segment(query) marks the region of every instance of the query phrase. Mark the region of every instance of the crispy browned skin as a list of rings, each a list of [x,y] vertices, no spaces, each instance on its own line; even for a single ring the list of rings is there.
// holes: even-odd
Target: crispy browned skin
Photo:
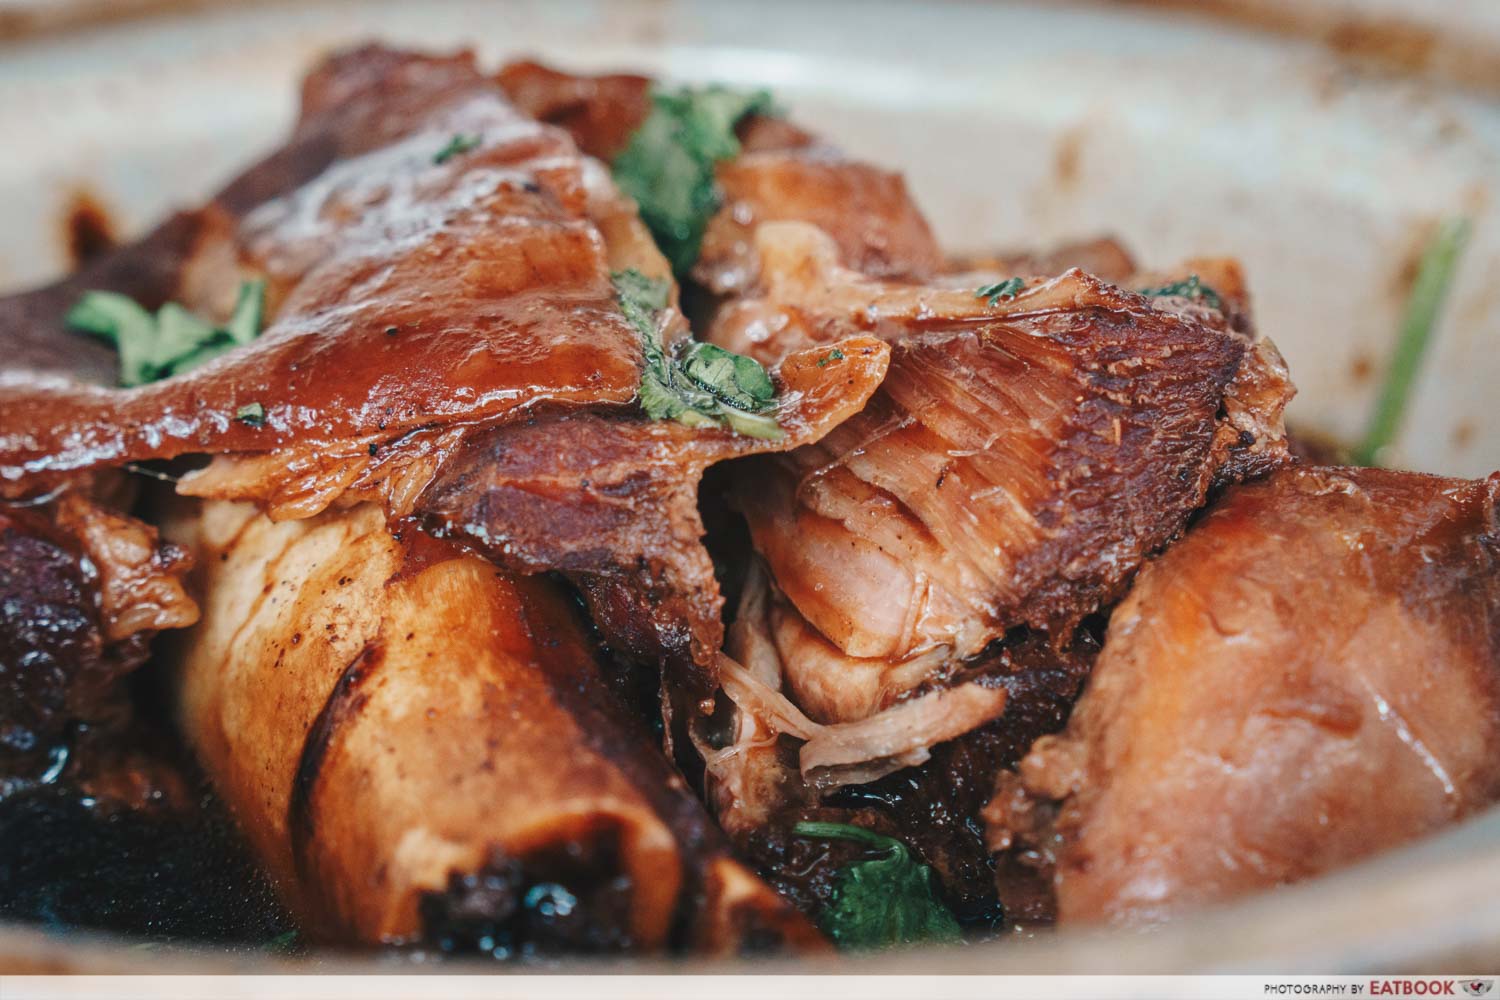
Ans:
[[[621,714],[573,608],[550,581],[509,575],[460,549],[426,539],[412,527],[398,540],[378,508],[367,505],[276,525],[246,504],[190,505],[169,523],[169,532],[199,555],[205,617],[178,654],[184,729],[290,901],[319,936],[371,942],[461,936],[483,922],[517,954],[556,949],[735,951],[748,942],[809,944],[816,936],[800,917],[727,855],[701,807],[654,747],[645,728]],[[518,898],[464,899],[466,881],[499,871],[517,877]],[[555,885],[577,901],[558,916],[524,901],[535,886]]]
[[[1066,921],[1152,922],[1191,907],[1309,876],[1415,838],[1476,810],[1500,796],[1500,550],[1496,541],[1500,477],[1474,482],[1368,469],[1287,469],[1260,483],[1234,488],[1185,539],[1143,571],[1129,598],[1114,613],[1099,664],[1065,734],[1042,740],[1019,769],[1025,787],[1007,781],[989,812],[996,846],[1052,845],[1060,919]]]

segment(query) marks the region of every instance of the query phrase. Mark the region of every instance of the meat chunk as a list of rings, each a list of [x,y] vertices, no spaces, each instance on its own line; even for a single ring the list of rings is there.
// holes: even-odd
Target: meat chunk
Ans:
[[[0,374],[16,389],[0,420],[0,475],[13,493],[33,493],[80,468],[190,453],[227,456],[182,481],[181,493],[212,499],[257,501],[276,518],[310,517],[336,503],[377,502],[393,517],[413,515],[526,573],[561,568],[577,575],[615,645],[632,648],[628,631],[639,633],[642,657],[678,656],[703,697],[722,637],[717,590],[699,536],[694,491],[704,467],[727,457],[810,442],[863,402],[884,370],[886,347],[869,341],[850,345],[850,364],[829,370],[790,362],[780,367],[782,433],[778,440],[749,439],[711,429],[656,425],[641,414],[642,336],[622,314],[611,274],[628,269],[670,280],[666,263],[600,163],[581,155],[565,131],[524,118],[467,58],[439,59],[367,48],[332,60],[307,80],[302,118],[284,160],[273,157],[238,181],[206,213],[212,231],[180,265],[177,286],[192,307],[209,314],[244,270],[270,279],[272,323],[257,341],[184,375],[127,391],[41,380],[24,370]],[[670,302],[657,321],[667,350],[685,342],[687,326]],[[302,147],[319,135],[336,153],[309,171]],[[459,156],[439,156],[453,134],[489,137]],[[264,406],[263,423],[232,419],[247,400]],[[544,518],[568,529],[537,531]],[[252,193],[270,197],[251,209]],[[559,470],[556,447],[571,465]]]
[[[1294,468],[1231,490],[1188,536],[1143,570],[1128,599],[1114,612],[1099,663],[1065,733],[1039,742],[987,811],[994,844],[1054,861],[1058,909],[1062,921],[1152,922],[1200,905],[1323,872],[1449,824],[1500,797],[1500,618],[1499,475],[1481,483],[1370,469]]]
[[[534,61],[520,61],[503,66],[495,78],[514,105],[536,120],[565,128],[586,155],[609,161],[625,149],[632,134],[646,118],[651,109],[650,78],[632,74],[580,75],[563,72]]]
[[[196,553],[204,570],[204,619],[179,650],[182,727],[294,909],[328,937],[364,942],[428,940],[455,948],[481,923],[516,956],[570,942],[611,950],[733,952],[748,940],[813,945],[816,933],[726,852],[702,808],[610,691],[574,609],[549,580],[511,575],[454,546],[431,540],[410,525],[393,535],[379,509],[368,504],[278,525],[245,504],[189,505],[169,522],[169,532]],[[555,907],[540,907],[538,892],[555,894]]]
[[[811,224],[833,239],[842,265],[875,277],[920,279],[941,269],[942,258],[928,224],[909,195],[901,175],[845,158],[823,146],[750,152],[720,164],[715,172],[725,203],[709,222],[693,277],[716,294],[730,294],[755,287],[760,258],[754,247],[754,234],[762,223],[788,221]]]
[[[815,440],[861,407],[884,375],[889,349],[870,337],[846,340],[841,362],[819,366],[822,351],[790,356],[774,370],[783,404],[778,413],[784,436],[776,442],[635,416],[608,419],[594,413],[499,427],[480,437],[448,466],[417,506],[420,516],[442,536],[460,538],[502,565],[524,572],[561,570],[577,577],[612,645],[651,664],[664,659],[677,666],[696,701],[712,695],[713,665],[723,641],[720,594],[709,555],[702,545],[703,525],[697,506],[698,483],[706,467],[728,458]]]
[[[714,169],[721,203],[709,221],[692,277],[715,295],[743,292],[755,284],[759,260],[752,241],[756,230],[763,222],[798,221],[815,225],[834,240],[844,265],[875,276],[921,278],[941,270],[943,259],[930,228],[898,174],[850,158],[788,121],[765,115],[750,115],[736,127],[743,154],[720,162]],[[506,66],[497,77],[515,103],[541,120],[566,128],[585,153],[609,161],[620,152],[650,111],[648,78],[622,75],[589,76],[565,73],[529,61]]]
[[[860,804],[848,817],[909,841],[933,864],[954,907],[971,923],[1045,924],[1053,915],[1047,884],[1034,870],[1005,858],[993,867],[976,832],[986,784],[1014,764],[1036,738],[1061,724],[1093,657],[1080,621],[1117,598],[1143,561],[1175,538],[1214,488],[1287,461],[1281,413],[1292,391],[1274,347],[1235,327],[1226,312],[1186,299],[1144,297],[1075,270],[990,297],[947,276],[924,283],[879,281],[842,266],[834,242],[809,225],[767,224],[757,229],[758,284],[719,306],[709,338],[765,360],[818,343],[834,358],[832,340],[859,329],[892,344],[891,369],[866,407],[812,446],[732,464],[729,492],[773,578],[762,635],[750,641],[737,620],[728,650],[765,686],[820,725],[869,727],[940,690],[960,691],[1020,628],[1030,650],[1049,650],[1058,685],[1029,690],[1028,701],[1008,698],[1001,714],[928,730],[927,763],[898,770],[868,766],[823,798],[808,794],[806,747],[789,756],[785,706],[725,683],[737,706],[724,747],[705,751],[720,820],[768,867],[793,860],[800,870],[822,870],[788,831],[796,820]],[[816,873],[788,887],[804,902],[827,889]],[[937,830],[924,832],[923,810],[945,817]]]
[[[1260,446],[1273,462],[1286,453],[1279,417],[1290,387],[1267,374],[1268,398],[1240,405],[1229,398],[1259,361],[1244,338],[1073,271],[992,303],[972,292],[877,282],[838,268],[826,240],[806,227],[766,226],[759,236],[767,261],[762,294],[731,307],[711,334],[717,342],[767,357],[782,348],[861,329],[893,342],[892,367],[870,404],[819,442],[779,457],[742,463],[735,498],[780,591],[817,632],[848,656],[902,662],[940,648],[955,658],[971,656],[1009,628],[1024,624],[1065,637],[1079,620],[1119,594],[1142,559],[1174,538],[1213,485],[1233,476],[1234,456]],[[1261,415],[1262,437],[1243,432],[1226,415],[1238,406]]]
[[[33,491],[55,475],[80,468],[189,453],[260,452],[292,446],[311,453],[384,443],[412,432],[500,417],[539,405],[632,405],[640,378],[641,342],[619,311],[603,240],[591,218],[590,169],[565,133],[525,119],[470,63],[435,60],[427,64],[441,88],[404,90],[397,72],[381,86],[347,92],[331,80],[316,88],[305,119],[337,114],[369,125],[368,147],[351,150],[298,187],[229,222],[220,246],[247,270],[270,278],[273,322],[257,341],[179,377],[121,391],[37,379],[34,372],[10,369],[0,379],[8,400],[0,419],[0,476]],[[455,134],[492,136],[471,151],[445,159],[438,155]],[[260,403],[264,421],[234,420],[240,406]],[[212,289],[190,289],[189,304],[200,309],[216,297]],[[236,274],[203,281],[232,296]]]
[[[149,640],[161,629],[185,627],[197,619],[198,608],[183,588],[183,577],[191,564],[180,548],[159,544],[155,530],[129,517],[106,510],[75,492],[47,504],[30,508],[0,507],[0,691],[0,783],[36,778],[57,761],[67,759],[71,730],[82,723],[115,723],[127,714],[120,681],[146,661]]]

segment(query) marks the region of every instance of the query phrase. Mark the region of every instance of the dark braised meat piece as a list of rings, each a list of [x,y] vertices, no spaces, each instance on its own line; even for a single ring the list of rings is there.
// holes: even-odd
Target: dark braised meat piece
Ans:
[[[450,426],[506,417],[542,404],[631,406],[640,381],[641,340],[620,312],[610,277],[612,266],[593,220],[590,184],[598,180],[564,132],[524,119],[468,60],[420,60],[374,51],[337,60],[312,74],[299,135],[332,120],[367,126],[362,138],[303,182],[240,218],[216,205],[206,210],[208,227],[178,271],[178,296],[201,313],[218,319],[245,272],[268,277],[271,324],[255,342],[183,375],[131,389],[107,390],[45,380],[12,365],[0,379],[8,402],[0,416],[0,472],[11,491],[32,492],[67,470],[192,453],[277,452],[296,468],[282,479],[311,479],[320,459],[337,462],[345,481],[373,463],[369,449],[412,434],[425,443]],[[494,136],[462,155],[434,162],[454,135]],[[274,171],[275,157],[229,188],[262,191],[257,171]],[[263,406],[263,421],[233,420],[239,407],[252,401]],[[382,68],[379,85],[367,85],[368,64]],[[425,86],[404,87],[407,77],[424,80]]]
[[[0,782],[15,783],[37,778],[66,758],[70,730],[79,724],[117,722],[125,715],[121,680],[147,660],[149,640],[161,629],[186,626],[197,619],[197,607],[183,590],[182,579],[190,564],[182,550],[158,542],[155,530],[71,493],[51,503],[30,508],[0,506],[0,714]]]
[[[1143,570],[1129,597],[1113,614],[1102,655],[1065,734],[1043,739],[1001,787],[987,813],[992,843],[1042,866],[1052,861],[1061,921],[1149,922],[1242,893],[1307,877],[1416,838],[1471,813],[1500,798],[1500,476],[1477,482],[1371,469],[1294,468],[1231,490],[1182,540]]]
[[[576,575],[616,647],[683,663],[685,706],[710,692],[722,628],[693,498],[698,475],[716,460],[810,442],[863,402],[884,368],[885,347],[865,341],[839,369],[795,363],[780,366],[783,435],[776,441],[649,421],[641,414],[642,338],[621,312],[611,274],[627,269],[666,278],[666,264],[600,164],[581,155],[565,131],[526,119],[467,58],[436,59],[366,48],[335,58],[313,72],[304,87],[304,112],[288,149],[251,170],[202,213],[204,230],[175,268],[176,295],[202,314],[216,316],[247,271],[270,279],[270,326],[256,341],[181,376],[124,391],[39,379],[23,368],[0,373],[9,398],[0,420],[0,489],[29,496],[72,469],[192,453],[228,456],[185,480],[179,492],[206,498],[256,500],[278,518],[312,516],[332,504],[371,499],[397,517],[413,514],[526,573],[560,568]],[[516,458],[567,436],[585,450],[565,471],[532,462],[519,480]],[[669,349],[687,337],[686,325],[669,301],[659,324]],[[456,134],[494,137],[439,163],[439,154]],[[262,422],[231,419],[246,399],[263,406]],[[536,531],[543,513],[559,530]]]
[[[502,566],[524,572],[560,570],[577,580],[604,634],[616,651],[646,665],[664,662],[680,674],[681,689],[700,701],[714,691],[712,666],[722,643],[721,600],[710,557],[702,544],[703,526],[697,504],[698,482],[708,466],[733,457],[816,439],[860,407],[884,374],[887,352],[881,343],[863,337],[846,342],[841,363],[819,366],[819,352],[788,358],[775,369],[781,396],[788,401],[778,415],[784,437],[771,443],[716,429],[690,428],[675,422],[586,414],[498,427],[476,437],[447,467],[417,505],[424,522],[443,536],[462,539]]]
[[[155,530],[71,492],[47,504],[26,508],[0,507],[0,916],[55,928],[84,927],[145,936],[151,940],[246,942],[258,948],[291,925],[221,809],[191,791],[195,782],[159,721],[140,709],[145,702],[129,677],[148,660],[150,638],[160,629],[181,627],[196,621],[198,609],[182,588],[189,562],[184,551],[158,541]]]
[[[888,349],[867,337],[849,344],[846,364],[833,368],[794,358],[771,373],[781,392],[776,435],[750,438],[723,428],[651,421],[640,410],[644,332],[624,317],[613,274],[627,269],[666,278],[666,264],[601,165],[580,155],[567,133],[523,117],[470,62],[367,49],[335,58],[310,75],[292,145],[238,180],[205,212],[186,257],[162,263],[176,301],[219,321],[244,274],[267,277],[269,326],[257,340],[180,376],[124,391],[6,371],[0,454],[5,493],[33,497],[76,470],[189,453],[216,457],[181,483],[179,493],[214,501],[174,515],[175,535],[198,550],[204,525],[229,510],[259,526],[203,563],[206,622],[173,648],[184,729],[289,900],[334,937],[364,941],[419,937],[418,899],[483,866],[495,846],[526,863],[598,820],[613,829],[620,866],[631,876],[629,921],[612,929],[642,950],[817,946],[816,933],[728,853],[706,814],[596,668],[548,580],[517,578],[451,545],[413,571],[373,559],[350,566],[346,580],[305,579],[321,554],[267,564],[308,530],[349,531],[393,547],[392,524],[414,544],[413,514],[525,571],[568,570],[587,592],[619,585],[645,614],[641,641],[685,650],[695,690],[710,690],[719,641],[718,596],[693,500],[698,474],[716,459],[810,442],[863,402],[883,374]],[[672,293],[651,318],[665,349],[675,348],[687,334]],[[301,618],[265,580],[275,574],[312,619]],[[415,700],[455,713],[441,720],[405,714]],[[219,500],[254,500],[282,523],[230,506]],[[247,399],[263,407],[263,421],[233,419]],[[372,644],[351,649],[352,621],[372,631]],[[456,136],[479,136],[460,153],[444,155]],[[480,791],[456,794],[459,777]]]
[[[496,80],[516,107],[534,119],[566,129],[584,154],[608,161],[623,151],[633,133],[651,111],[650,79],[640,75],[622,74],[590,76],[565,73],[532,60],[506,64],[496,75]]]

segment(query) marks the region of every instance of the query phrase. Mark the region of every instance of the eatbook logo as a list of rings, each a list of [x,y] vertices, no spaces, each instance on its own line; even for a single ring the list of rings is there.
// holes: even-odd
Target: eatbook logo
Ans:
[[[1490,994],[1494,985],[1494,981],[1489,979],[1474,979],[1461,982],[1462,988],[1467,995],[1478,997]]]

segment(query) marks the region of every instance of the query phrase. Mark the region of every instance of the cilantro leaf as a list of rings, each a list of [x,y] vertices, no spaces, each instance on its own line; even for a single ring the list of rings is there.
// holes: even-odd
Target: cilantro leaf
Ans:
[[[264,950],[272,953],[289,955],[299,953],[302,949],[302,944],[299,939],[299,933],[295,930],[288,930],[272,938],[263,945]]]
[[[1000,299],[1013,299],[1026,287],[1023,278],[1013,277],[1004,281],[985,285],[976,290],[976,297],[988,299],[988,305],[993,306],[997,305]]]
[[[1201,302],[1213,309],[1222,310],[1223,304],[1221,296],[1212,288],[1202,283],[1197,274],[1192,274],[1186,279],[1156,287],[1139,289],[1139,294],[1149,297],[1182,297]]]
[[[654,93],[652,111],[632,135],[626,148],[614,158],[612,169],[617,185],[637,202],[641,216],[678,275],[686,272],[697,259],[708,220],[721,204],[721,196],[714,179],[715,163],[738,155],[741,147],[733,129],[747,115],[772,113],[774,103],[766,90],[742,93],[718,86]]]
[[[187,371],[239,345],[250,343],[260,334],[263,319],[265,282],[261,278],[241,283],[233,313],[225,326],[218,329],[175,302],[164,304],[154,316],[127,296],[105,291],[87,291],[66,315],[65,322],[72,328],[101,337],[114,345],[120,357],[120,385],[129,386],[141,385]]]
[[[1416,377],[1472,229],[1472,222],[1464,217],[1445,221],[1438,229],[1422,255],[1416,278],[1409,292],[1396,344],[1364,439],[1354,450],[1352,461],[1361,466],[1377,465],[1399,431]]]
[[[843,360],[846,357],[840,349],[835,348],[817,361],[817,367],[823,368],[833,361]]]
[[[432,161],[435,165],[442,165],[454,157],[471,151],[478,147],[482,138],[476,134],[455,133],[450,139],[447,144],[434,155]]]
[[[264,425],[266,413],[264,406],[258,402],[252,402],[241,406],[235,411],[235,419],[250,426],[259,427]]]
[[[849,865],[834,884],[831,901],[819,920],[824,931],[840,946],[857,949],[870,949],[925,942],[952,943],[961,940],[961,928],[951,912],[935,897],[931,868],[915,860],[903,842],[850,824],[819,822],[799,822],[793,832],[804,837],[852,840],[884,852],[883,856]]]
[[[645,364],[639,394],[642,408],[651,419],[672,419],[690,427],[725,425],[743,435],[774,440],[783,434],[775,418],[768,411],[775,407],[774,385],[763,367],[752,359],[694,340],[680,345],[675,353],[667,353],[657,328],[656,314],[668,304],[669,283],[653,280],[632,269],[612,274],[618,301],[627,320],[640,336]]]

